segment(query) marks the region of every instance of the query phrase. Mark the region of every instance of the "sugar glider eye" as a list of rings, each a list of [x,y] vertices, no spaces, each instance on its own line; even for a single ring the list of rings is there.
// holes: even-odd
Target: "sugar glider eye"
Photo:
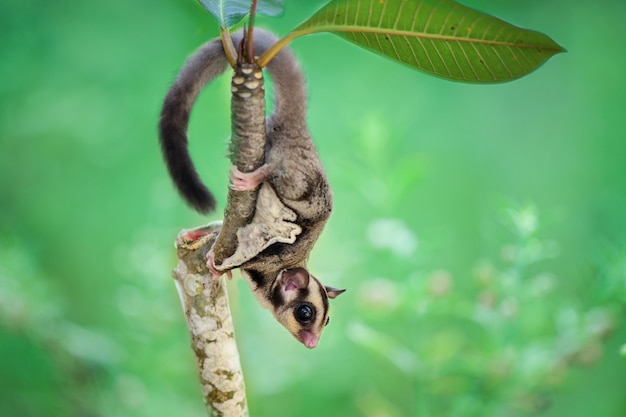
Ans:
[[[307,304],[300,304],[294,308],[294,316],[297,321],[302,324],[306,324],[309,323],[315,319],[315,310],[311,305]]]

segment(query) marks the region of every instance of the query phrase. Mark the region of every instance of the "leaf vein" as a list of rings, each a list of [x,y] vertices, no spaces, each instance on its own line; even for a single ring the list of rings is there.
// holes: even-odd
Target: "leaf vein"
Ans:
[[[529,65],[531,67],[535,66],[534,65],[534,63],[530,60],[526,54],[526,53],[530,51],[525,49],[520,49],[518,48],[520,54]],[[513,50],[515,50],[515,48],[511,46],[509,47]]]
[[[443,65],[443,68],[447,71],[448,75],[448,76],[452,77],[452,74],[446,62],[437,45],[431,39],[431,42],[432,46]]]
[[[436,70],[433,62],[428,52],[421,39],[420,38],[416,38],[418,42],[422,48],[427,59],[431,67],[432,72],[436,72]]]
[[[475,44],[470,44],[476,53],[479,58],[482,62],[485,69],[487,70],[494,80],[497,80],[497,78],[491,69],[487,64],[487,63],[476,46]]]
[[[479,22],[484,19],[485,16],[481,15],[480,15],[475,18],[475,19],[471,21],[468,27],[468,34],[471,34],[472,30],[473,32]]]
[[[354,25],[357,25],[359,14],[360,9],[361,1],[357,1],[356,4],[356,11],[354,17]]]
[[[383,20],[385,13],[386,7],[388,3],[388,1],[383,1],[382,5],[382,9],[380,12],[380,16],[379,21],[377,26],[378,28],[382,28]]]
[[[428,26],[429,26],[433,16],[438,9],[438,7],[441,3],[442,1],[440,0],[438,4],[431,9],[430,12],[427,17],[423,28],[423,32],[427,32],[428,30]]]
[[[376,40],[376,44],[377,43],[380,50],[384,50],[384,47],[383,49],[381,42],[380,44],[380,40],[378,34],[374,34],[374,39]]]
[[[492,51],[496,56],[501,63],[503,67],[504,67],[511,77],[515,76],[506,63],[502,58],[497,48],[491,48]]]
[[[453,4],[451,8],[449,10],[441,26],[441,28],[439,32],[440,35],[442,35],[448,24],[448,21],[454,10],[456,9],[457,5],[458,4]]]
[[[418,68],[423,68],[423,66],[419,61],[414,49],[413,46],[410,41],[407,37],[403,37],[412,54],[415,64]]]
[[[410,30],[410,32],[414,32],[415,25],[417,21],[418,14],[421,9],[422,5],[424,4],[423,2],[419,2],[414,12],[412,19],[412,24]]]
[[[405,2],[401,2],[398,11],[396,15],[396,19],[393,25],[392,29],[396,30],[397,28],[398,23],[402,14],[402,10],[405,4]]]
[[[464,56],[466,60],[468,65],[474,74],[476,80],[481,79],[473,66],[471,61],[463,45],[458,42],[456,43],[459,43],[459,47]]]
[[[490,21],[487,26],[483,31],[483,35],[480,39],[484,41],[488,34],[488,33],[492,26],[494,22],[495,21]],[[493,39],[497,39],[497,35],[492,37]],[[503,27],[503,25],[500,29],[501,30],[497,33],[499,34]]]
[[[371,26],[371,21],[373,10],[373,1],[375,0],[370,0],[370,5],[368,13],[368,17],[366,26],[369,27]]]
[[[507,36],[502,33],[505,31],[506,27],[504,26],[502,26],[494,36],[493,39],[499,40],[505,42],[507,38],[505,37]]]
[[[402,62],[403,61],[400,54],[399,54],[395,45],[392,38],[387,38],[392,48],[397,59]]]
[[[451,57],[452,56],[455,63],[460,73],[462,78],[466,78],[466,77],[454,51],[452,47],[452,44],[448,42],[449,43],[445,43],[445,44],[448,48],[450,52]]]

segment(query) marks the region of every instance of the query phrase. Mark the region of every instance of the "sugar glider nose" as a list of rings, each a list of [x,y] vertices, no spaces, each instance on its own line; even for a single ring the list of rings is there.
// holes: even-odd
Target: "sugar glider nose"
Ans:
[[[304,344],[307,348],[312,349],[316,347],[318,343],[319,339],[320,338],[311,332],[307,331],[300,331],[298,337],[297,337],[300,342]]]

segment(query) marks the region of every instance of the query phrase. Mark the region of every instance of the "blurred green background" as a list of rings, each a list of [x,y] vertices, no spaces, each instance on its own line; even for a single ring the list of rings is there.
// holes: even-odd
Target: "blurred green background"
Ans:
[[[625,1],[469,0],[463,3],[521,26],[545,32],[568,50],[525,78],[507,84],[482,86],[454,83],[427,76],[360,49],[330,34],[298,38],[292,45],[305,70],[310,90],[310,127],[328,171],[336,199],[334,214],[312,257],[311,269],[328,284],[350,289],[333,303],[333,318],[318,349],[308,352],[259,308],[242,279],[231,282],[231,298],[252,416],[364,416],[368,417],[577,416],[623,417],[626,413],[626,162]],[[204,416],[188,334],[170,273],[176,262],[172,243],[179,229],[208,222],[183,205],[169,181],[157,146],[156,127],[162,98],[188,54],[218,32],[210,16],[193,0],[26,1],[3,0],[0,4],[0,416]],[[196,105],[190,127],[192,153],[206,180],[224,205],[228,163],[224,156],[230,128],[228,75],[208,86]],[[324,4],[318,1],[288,1],[281,18],[260,18],[259,24],[284,35]]]

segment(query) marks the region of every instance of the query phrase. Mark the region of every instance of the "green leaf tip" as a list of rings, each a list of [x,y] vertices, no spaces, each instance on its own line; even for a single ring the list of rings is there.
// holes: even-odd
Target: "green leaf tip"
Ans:
[[[457,81],[481,83],[493,83],[509,81],[522,77],[533,71],[554,55],[566,50],[548,36],[539,32],[523,29],[450,0],[333,0],[302,24],[292,33],[291,38],[317,32],[332,32],[358,45],[430,74]]]
[[[230,28],[238,23],[249,13],[251,5],[251,0],[198,0],[201,5],[215,17],[221,27],[226,28]],[[257,4],[257,14],[269,16],[277,16],[283,13],[283,0],[259,0]]]

